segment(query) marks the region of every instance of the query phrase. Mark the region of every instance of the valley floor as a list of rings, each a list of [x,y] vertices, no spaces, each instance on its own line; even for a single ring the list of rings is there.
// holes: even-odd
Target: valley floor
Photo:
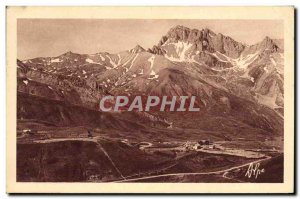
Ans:
[[[19,132],[17,142],[17,180],[21,182],[139,182],[283,182],[283,154],[280,147],[274,147],[268,142],[265,147],[258,145],[249,145],[249,140],[218,141],[178,140],[172,140],[163,142],[152,140],[135,140],[131,139],[130,135],[117,138],[109,135],[107,132],[98,132],[94,128],[89,136],[85,127],[53,127],[47,130],[39,131],[32,133],[25,133]],[[273,142],[277,143],[282,140],[278,138]],[[239,147],[244,144],[244,147]]]

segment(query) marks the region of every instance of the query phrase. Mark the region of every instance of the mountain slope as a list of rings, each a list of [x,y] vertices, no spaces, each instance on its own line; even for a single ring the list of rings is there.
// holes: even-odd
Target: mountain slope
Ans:
[[[18,92],[25,94],[32,95],[62,102],[69,106],[74,105],[90,109],[97,110],[99,101],[104,95],[127,95],[133,97],[137,95],[146,96],[150,95],[163,96],[196,96],[196,105],[201,108],[199,113],[173,113],[153,112],[151,117],[158,117],[165,129],[171,122],[175,128],[196,128],[207,131],[214,131],[220,134],[236,136],[240,133],[253,132],[260,132],[260,134],[273,134],[280,135],[283,131],[283,100],[284,96],[283,85],[283,70],[284,64],[282,47],[278,42],[267,37],[262,41],[254,45],[248,46],[222,34],[217,34],[208,29],[197,30],[179,26],[175,26],[151,49],[146,50],[138,45],[132,49],[115,54],[106,53],[86,54],[80,54],[69,52],[56,57],[37,58],[23,61],[17,61],[18,70]],[[135,120],[135,112],[126,116]],[[142,120],[149,117],[141,114],[138,119]]]

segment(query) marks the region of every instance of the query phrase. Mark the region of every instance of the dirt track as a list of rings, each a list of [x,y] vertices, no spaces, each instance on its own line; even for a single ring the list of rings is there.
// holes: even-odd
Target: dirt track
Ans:
[[[223,176],[221,177],[227,178],[226,173],[230,171],[244,167],[248,165],[258,163],[265,160],[271,159],[273,157],[267,156],[266,158],[258,160],[248,163],[226,169],[218,171],[208,172],[189,173],[179,173],[165,174],[149,176],[136,178],[122,180],[116,181],[112,181],[115,182],[128,182],[140,180],[150,179],[162,177],[175,176],[193,175],[203,175],[218,174]]]

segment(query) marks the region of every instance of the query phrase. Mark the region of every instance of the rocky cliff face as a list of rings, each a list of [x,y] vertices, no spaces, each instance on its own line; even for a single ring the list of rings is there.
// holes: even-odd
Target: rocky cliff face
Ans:
[[[200,65],[204,65],[211,68],[219,74],[212,77],[206,77],[212,79],[220,78],[225,81],[218,83],[222,85],[238,96],[253,100],[278,110],[282,115],[283,103],[283,53],[284,49],[282,40],[273,40],[266,36],[264,40],[254,45],[246,45],[236,41],[233,39],[220,33],[217,34],[208,29],[196,30],[181,26],[176,26],[169,31],[153,48],[147,51],[151,53],[161,55],[174,62],[187,63],[196,63]]]
[[[206,51],[212,53],[217,51],[230,57],[235,58],[239,57],[242,51],[244,50],[245,46],[229,37],[221,34],[217,34],[212,31],[208,29],[196,30],[198,29],[190,29],[186,27],[182,26],[176,26],[169,31],[165,36],[163,36],[158,45],[153,47],[150,51],[154,53],[159,52],[156,54],[165,54],[166,52],[165,46],[169,46],[169,44],[177,45],[175,44],[180,42],[186,43],[193,49],[194,53],[190,51],[190,54],[197,54],[197,52],[204,52]]]
[[[145,51],[145,49],[139,45],[136,46],[132,49],[128,51],[131,53],[140,53]]]

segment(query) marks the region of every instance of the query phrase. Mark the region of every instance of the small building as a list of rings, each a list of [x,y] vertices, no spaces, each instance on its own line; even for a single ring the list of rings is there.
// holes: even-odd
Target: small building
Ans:
[[[26,134],[32,134],[32,133],[31,129],[23,129],[23,133]]]
[[[32,135],[37,133],[37,131],[35,130],[27,129],[23,129],[22,132],[23,134],[28,135]]]
[[[93,138],[92,131],[90,129],[86,132],[88,132],[88,138]]]

